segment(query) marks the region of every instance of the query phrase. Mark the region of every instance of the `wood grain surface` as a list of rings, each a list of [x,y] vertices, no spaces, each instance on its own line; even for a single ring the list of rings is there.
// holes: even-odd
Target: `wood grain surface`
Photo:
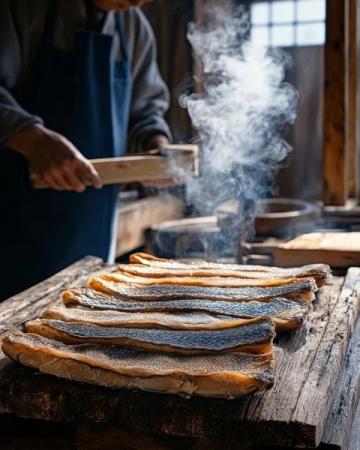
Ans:
[[[347,11],[349,0],[327,0],[325,59],[324,123],[323,175],[323,200],[326,205],[344,205],[348,196],[348,150],[347,103],[347,83],[348,79],[347,72],[348,45],[347,34]]]
[[[129,183],[136,182],[141,182],[153,180],[161,180],[176,177],[192,177],[198,175],[198,146],[194,145],[181,145],[175,144],[164,147],[161,151],[162,155],[137,155],[109,158],[95,159],[89,160],[97,171],[104,185]],[[45,182],[32,174],[31,178],[34,189],[42,189],[48,187]]]
[[[220,441],[225,435],[229,441],[243,443],[283,445],[289,448],[293,446],[308,447],[319,445],[344,359],[346,350],[359,310],[359,298],[360,268],[352,268],[345,279],[334,277],[329,284],[322,289],[305,326],[293,334],[278,339],[279,348],[275,384],[273,389],[264,394],[258,394],[231,401],[198,398],[186,399],[174,396],[141,392],[114,390],[58,379],[40,374],[11,361],[1,355],[0,362],[0,412],[13,414],[25,418],[87,424],[95,422],[118,424],[125,433],[152,433],[173,436],[186,436],[193,439],[200,438]],[[99,259],[87,258],[45,282],[15,297],[0,305],[1,333],[15,327],[20,327],[23,322],[38,315],[42,308],[58,297],[61,290],[68,285],[81,285],[90,274],[105,268]]]
[[[348,348],[342,373],[335,389],[335,394],[325,427],[325,430],[322,439],[322,445],[324,449],[339,450],[347,450],[349,447],[349,442],[352,428],[354,434],[360,434],[360,427],[354,426],[353,425],[360,395],[360,321],[358,321]]]
[[[360,232],[315,232],[301,235],[292,240],[274,247],[273,252],[273,260],[276,265],[288,267],[316,263],[325,263],[337,268],[344,268],[360,265]]]

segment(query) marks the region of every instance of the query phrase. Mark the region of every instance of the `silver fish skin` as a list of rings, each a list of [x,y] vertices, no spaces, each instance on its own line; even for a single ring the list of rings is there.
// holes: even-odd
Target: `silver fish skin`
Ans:
[[[283,330],[292,329],[300,327],[303,323],[308,310],[308,304],[282,298],[275,298],[268,302],[248,301],[250,302],[234,302],[203,300],[184,300],[144,302],[138,301],[125,301],[109,295],[100,293],[86,288],[80,289],[73,289],[66,291],[62,294],[63,302],[71,309],[82,308],[100,311],[109,311],[131,313],[180,313],[199,312],[236,318],[247,318],[267,316],[272,318],[275,322],[277,330]]]
[[[85,325],[77,323],[71,323],[55,320],[37,319],[26,323],[26,330],[31,333],[42,335],[46,337],[58,339],[69,344],[76,344],[85,343],[118,345],[130,348],[135,347],[143,349],[160,350],[174,352],[195,354],[199,353],[226,352],[234,351],[246,348],[251,354],[252,348],[256,354],[262,351],[262,344],[269,344],[263,348],[268,351],[275,335],[274,326],[271,319],[254,319],[253,323],[233,327],[220,330],[203,330],[199,331],[133,328],[103,327],[92,325]]]
[[[190,270],[194,272],[199,271],[207,271],[221,274],[225,272],[230,276],[230,272],[234,272],[233,277],[237,273],[243,273],[245,278],[248,276],[252,278],[252,273],[255,272],[267,274],[277,277],[314,277],[319,287],[323,286],[331,275],[330,265],[324,264],[312,264],[299,267],[289,268],[276,267],[256,265],[247,265],[210,262],[200,260],[189,262],[184,262],[172,259],[159,258],[149,254],[143,253],[135,253],[130,256],[130,265],[144,265],[143,271],[146,272],[146,266],[148,269],[178,271],[178,272]],[[127,270],[131,270],[128,266]]]
[[[262,355],[256,355],[239,353],[202,355],[198,356],[176,355],[128,349],[116,346],[94,345],[88,344],[71,346],[42,336],[15,331],[7,334],[2,340],[2,350],[9,357],[27,366],[37,369],[41,372],[58,377],[117,389],[124,388],[191,396],[215,397],[231,399],[257,391],[262,391],[271,387],[274,380],[274,352]]]
[[[174,261],[168,264],[164,263],[164,267],[159,267],[153,263],[151,265],[137,264],[119,264],[118,271],[124,274],[152,278],[193,277],[207,277],[212,278],[221,277],[237,279],[264,280],[300,278],[315,278],[318,287],[322,287],[330,276],[330,270],[328,266],[324,265],[315,265],[305,266],[297,268],[285,269],[274,267],[254,266],[222,264],[215,264],[205,263],[205,265],[200,262],[199,263],[187,264]]]
[[[123,300],[134,300],[151,301],[164,300],[162,301],[185,299],[197,300],[200,299],[222,301],[266,301],[275,297],[284,297],[300,301],[311,302],[315,297],[314,293],[317,291],[317,287],[313,279],[301,279],[297,280],[292,283],[279,286],[259,287],[215,287],[172,285],[145,285],[139,286],[106,280],[98,277],[93,277],[88,282],[88,286],[95,290],[116,296]]]

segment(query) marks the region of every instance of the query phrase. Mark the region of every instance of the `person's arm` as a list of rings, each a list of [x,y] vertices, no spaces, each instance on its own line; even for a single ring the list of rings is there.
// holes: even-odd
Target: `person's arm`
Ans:
[[[9,91],[0,86],[0,148],[5,147],[23,155],[28,161],[31,172],[35,174],[48,185],[57,190],[75,190],[80,192],[85,189],[86,184],[90,183],[97,187],[101,187],[101,181],[95,169],[65,137],[46,128],[40,118],[25,111],[16,101]]]
[[[140,10],[136,9],[131,13],[135,15],[132,25],[135,29],[131,31],[135,33],[135,40],[132,58],[133,94],[130,113],[129,132],[129,146],[131,152],[144,151],[167,144],[171,139],[171,133],[169,127],[164,118],[164,115],[168,109],[169,105],[169,95],[168,90],[160,75],[157,63],[157,55],[155,38],[153,32],[149,23],[144,15]]]
[[[22,108],[17,102],[8,90],[0,86],[0,146],[2,146],[7,139],[14,135],[27,126],[37,123],[42,123],[42,120],[38,117],[29,113]]]

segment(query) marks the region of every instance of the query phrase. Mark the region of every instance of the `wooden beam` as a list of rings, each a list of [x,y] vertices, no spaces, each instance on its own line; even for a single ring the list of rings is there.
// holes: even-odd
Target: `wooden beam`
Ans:
[[[346,69],[347,39],[346,27],[348,20],[348,14],[349,0],[327,0],[326,38],[325,51],[325,62],[324,125],[323,185],[323,200],[326,205],[344,205],[348,197],[347,144],[347,136],[348,130],[346,124],[347,115],[346,110]]]
[[[346,122],[347,126],[348,144],[348,182],[349,196],[353,198],[357,198],[359,193],[359,159],[358,136],[358,96],[357,92],[358,78],[358,54],[359,48],[358,19],[360,8],[359,0],[349,0],[347,15],[347,32],[348,40],[347,69],[346,73],[347,77],[347,108],[348,116]]]

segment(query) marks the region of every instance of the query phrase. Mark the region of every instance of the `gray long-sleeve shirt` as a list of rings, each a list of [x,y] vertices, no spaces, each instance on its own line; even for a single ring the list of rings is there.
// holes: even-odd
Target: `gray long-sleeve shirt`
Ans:
[[[0,0],[0,145],[8,138],[27,125],[41,121],[41,119],[24,110],[16,99],[29,77],[40,42],[43,30],[49,0]],[[104,17],[100,31],[114,37],[113,54],[114,60],[120,60],[122,56],[118,37],[115,30],[114,14],[120,14],[124,25],[124,31],[131,65],[133,85],[129,127],[129,151],[135,151],[140,149],[142,141],[151,134],[160,133],[170,137],[170,131],[164,118],[169,102],[168,91],[160,75],[156,60],[156,48],[155,39],[149,23],[139,8],[130,8],[120,13],[110,12]],[[84,0],[59,0],[54,35],[54,45],[63,49],[72,49],[75,31],[89,27],[89,15]]]

